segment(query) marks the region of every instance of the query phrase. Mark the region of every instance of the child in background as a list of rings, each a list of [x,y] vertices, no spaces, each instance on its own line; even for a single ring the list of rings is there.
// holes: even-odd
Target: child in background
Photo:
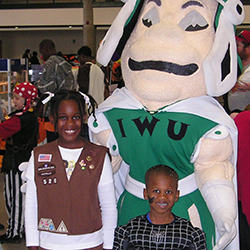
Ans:
[[[0,243],[19,243],[21,239],[24,226],[23,209],[23,195],[20,190],[22,184],[21,173],[18,169],[18,167],[21,163],[29,160],[32,150],[37,144],[37,139],[38,125],[36,115],[32,107],[32,103],[37,97],[38,92],[36,87],[30,83],[24,82],[16,86],[13,91],[13,101],[16,111],[15,111],[7,116],[5,122],[0,123],[0,135],[1,139],[6,139],[6,149],[3,158],[2,167],[2,171],[5,175],[4,184],[4,190],[7,214],[8,216],[8,227],[6,233],[0,236]]]
[[[50,101],[50,109],[51,111],[50,120],[55,126],[55,130],[58,134],[58,139],[52,142],[34,149],[28,165],[26,174],[27,182],[25,220],[26,238],[26,244],[29,249],[39,249],[39,245],[42,249],[70,250],[81,249],[112,249],[117,218],[116,203],[114,190],[112,169],[107,148],[93,144],[86,140],[81,136],[83,131],[83,121],[86,115],[85,108],[85,101],[89,105],[89,98],[85,95],[75,91],[65,90],[59,90]]]
[[[203,250],[207,249],[205,235],[201,229],[193,227],[190,221],[179,217],[175,215],[171,212],[172,208],[179,198],[178,181],[178,174],[170,167],[163,165],[159,165],[151,168],[147,171],[145,177],[146,189],[144,189],[144,198],[149,201],[150,211],[148,214],[136,217],[130,220],[126,225],[117,227],[115,233],[114,249],[131,249],[169,250],[173,249],[177,250],[181,249],[190,250]]]

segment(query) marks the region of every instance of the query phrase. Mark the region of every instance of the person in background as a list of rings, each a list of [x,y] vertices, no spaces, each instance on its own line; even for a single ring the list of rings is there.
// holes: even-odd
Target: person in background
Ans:
[[[234,120],[238,130],[238,146],[237,169],[237,173],[238,195],[239,221],[240,249],[250,249],[250,199],[249,201],[250,189],[249,179],[250,173],[250,157],[249,152],[250,132],[249,134],[250,128],[250,111],[244,110],[246,111],[241,112],[234,116]]]
[[[21,240],[24,227],[23,196],[20,190],[22,184],[21,173],[18,168],[21,163],[29,160],[33,147],[37,146],[38,128],[38,124],[36,115],[32,107],[32,103],[38,96],[37,88],[29,82],[23,82],[16,86],[13,91],[13,101],[16,110],[8,115],[8,116],[4,122],[0,123],[0,138],[6,140],[6,149],[3,158],[2,167],[2,171],[5,175],[4,182],[4,191],[7,215],[8,215],[8,227],[5,234],[0,236],[0,243],[19,243]]]
[[[86,94],[88,94],[92,96],[96,101],[98,105],[102,102],[104,101],[105,83],[105,77],[103,72],[100,67],[93,63],[92,53],[91,49],[87,46],[83,46],[78,50],[77,55],[78,53],[78,59],[80,63],[77,79],[79,90],[80,91]]]
[[[113,176],[108,149],[105,147],[90,143],[82,137],[83,121],[86,115],[85,108],[85,101],[89,108],[93,107],[94,101],[84,94],[70,90],[59,90],[50,101],[50,119],[59,135],[58,139],[43,146],[35,148],[29,161],[26,173],[27,182],[25,218],[26,246],[31,250],[41,249],[62,250],[89,249],[94,250],[112,249],[114,236],[114,231],[117,221],[116,203],[113,180]],[[46,100],[51,99],[46,97]]]
[[[190,221],[179,217],[172,213],[172,208],[179,198],[178,181],[179,177],[175,170],[165,165],[157,165],[146,171],[145,178],[146,187],[144,190],[144,197],[149,203],[150,209],[149,213],[133,218],[125,225],[117,227],[115,231],[114,250],[125,249],[123,250],[142,249],[161,250],[168,249],[203,250],[207,249],[205,233],[199,228],[193,227]]]
[[[23,55],[22,54],[22,58],[27,58],[28,60],[29,62],[30,60],[30,56],[31,58],[30,53],[30,49],[26,49]]]
[[[40,95],[46,92],[50,92],[55,94],[57,92],[61,89],[67,89],[71,90],[76,88],[74,77],[72,72],[72,68],[71,64],[67,62],[64,58],[58,55],[56,49],[55,45],[53,41],[49,39],[44,39],[39,46],[39,50],[41,54],[43,59],[45,62],[43,72],[40,79],[36,82],[34,84],[38,89]],[[45,106],[44,113],[45,128],[47,133],[47,141],[50,142],[58,138],[54,132],[54,128],[50,123],[48,117],[49,111]]]
[[[32,65],[36,64],[34,65],[40,65],[40,64],[39,60],[37,56],[37,52],[35,50],[34,52],[33,50],[32,55],[30,59],[30,64]]]
[[[78,89],[80,91],[83,93],[90,95],[94,98],[98,105],[103,102],[106,96],[106,91],[108,87],[105,83],[105,75],[101,68],[94,63],[93,62],[92,52],[90,48],[87,46],[83,46],[78,50],[77,54],[78,56],[78,60],[80,64],[77,77]],[[89,140],[88,128],[87,123],[87,118],[84,124],[84,129],[85,133],[84,137]]]
[[[233,111],[238,110],[243,111],[245,107],[249,104],[250,104],[250,54],[250,31],[244,30],[236,37],[237,48],[237,52],[241,60],[242,60],[243,70],[242,74],[239,76],[237,82],[235,86],[228,94],[228,103],[230,112],[235,112]]]

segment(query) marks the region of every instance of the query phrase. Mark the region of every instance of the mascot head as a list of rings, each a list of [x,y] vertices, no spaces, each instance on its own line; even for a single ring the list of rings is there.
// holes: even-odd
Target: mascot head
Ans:
[[[244,19],[244,11],[242,3],[238,0],[190,0],[128,0],[122,8],[102,42],[98,50],[97,59],[101,64],[106,65],[114,55],[121,55],[121,64],[125,85],[131,93],[149,109],[156,109],[190,97],[194,97],[204,95],[219,96],[230,90],[235,83],[237,76],[237,57],[234,26],[240,24]]]

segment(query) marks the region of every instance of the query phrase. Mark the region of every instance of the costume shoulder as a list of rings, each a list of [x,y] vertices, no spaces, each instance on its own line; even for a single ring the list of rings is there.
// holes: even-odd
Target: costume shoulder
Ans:
[[[120,89],[116,89],[113,94],[102,103],[98,108],[96,112],[98,115],[98,113],[102,113],[106,111],[114,108],[131,109],[139,109],[143,108],[143,106],[130,92],[126,87],[124,87]]]
[[[95,117],[92,115],[90,116],[88,121],[88,125],[90,129],[93,133],[98,133],[105,130],[110,129],[110,127],[109,123],[105,117],[103,113],[107,111],[115,108],[128,109],[142,109],[144,108],[142,104],[128,91],[126,87],[124,87],[120,89],[116,89],[113,94],[102,103],[101,103],[96,111]],[[98,123],[98,126],[95,125]]]
[[[165,107],[158,112],[171,112],[188,113],[200,116],[211,120],[230,128],[235,131],[236,127],[232,119],[228,116],[223,108],[213,97],[207,96],[200,96],[186,99]],[[89,122],[89,126],[92,132],[97,133],[109,129],[110,127],[108,122],[103,114],[106,111],[117,108],[126,109],[147,109],[124,87],[120,89],[116,89],[114,93],[106,100],[102,103],[96,111],[96,121],[98,122],[98,126],[93,126],[95,120],[93,116],[90,117]]]
[[[235,129],[236,128],[234,123],[232,119],[229,117],[220,103],[212,97],[205,95],[207,96],[202,96],[190,98],[181,101],[167,107],[163,109],[164,111],[181,112],[188,113],[200,116],[218,123],[218,124],[222,124],[233,129]]]

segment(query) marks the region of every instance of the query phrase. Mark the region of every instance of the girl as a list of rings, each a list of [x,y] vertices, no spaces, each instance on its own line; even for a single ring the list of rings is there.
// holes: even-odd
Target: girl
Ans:
[[[4,190],[7,214],[9,218],[8,221],[8,227],[6,233],[0,236],[0,242],[11,243],[19,243],[22,237],[23,225],[23,196],[20,191],[20,187],[22,184],[21,173],[18,169],[19,164],[29,160],[32,150],[37,144],[37,135],[38,127],[37,119],[32,107],[32,103],[37,97],[38,92],[36,87],[30,83],[24,82],[16,86],[13,90],[13,101],[16,111],[15,111],[7,116],[5,121],[0,124],[0,135],[1,139],[6,139],[6,149],[3,157],[2,170],[5,174],[4,186]]]
[[[112,249],[113,245],[114,230],[116,226],[117,215],[112,170],[107,148],[93,144],[83,138],[81,135],[83,131],[83,121],[86,115],[84,97],[88,105],[89,99],[87,96],[75,91],[61,90],[50,100],[50,111],[51,109],[50,121],[55,125],[55,130],[58,134],[58,139],[43,146],[35,148],[29,162],[26,175],[27,179],[26,206],[25,216],[26,244],[30,249],[38,249],[38,245],[43,249],[58,249],[62,250],[85,249]]]

